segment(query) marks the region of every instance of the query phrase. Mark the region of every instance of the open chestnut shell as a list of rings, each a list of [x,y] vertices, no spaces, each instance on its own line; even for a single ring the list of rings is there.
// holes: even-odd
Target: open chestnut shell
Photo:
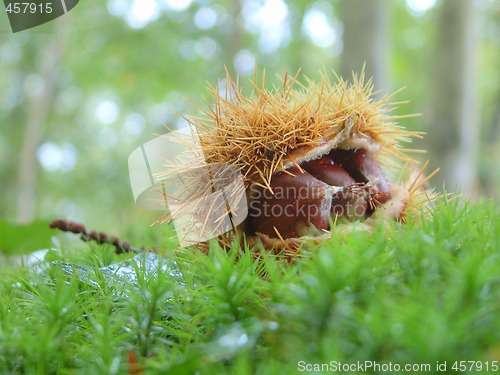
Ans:
[[[364,149],[345,150],[333,150],[326,156],[311,160],[277,173],[271,179],[269,188],[250,189],[250,228],[257,233],[261,233],[272,238],[294,238],[330,230],[330,221],[344,218],[351,221],[364,219],[370,216],[379,205],[388,201],[391,197],[390,187],[375,157]]]
[[[394,121],[405,116],[391,116],[390,96],[382,99],[375,99],[371,82],[365,83],[363,74],[353,75],[352,84],[340,79],[335,84],[324,74],[319,84],[307,79],[305,84],[298,84],[297,79],[284,76],[282,86],[269,90],[265,88],[263,75],[262,83],[252,82],[253,94],[244,94],[239,84],[226,76],[226,88],[209,88],[214,104],[207,110],[201,110],[200,117],[189,117],[188,121],[198,134],[197,143],[191,148],[201,150],[200,155],[179,166],[179,170],[194,169],[205,163],[213,165],[230,165],[241,173],[244,191],[231,193],[227,196],[247,196],[248,216],[230,232],[219,236],[219,243],[228,247],[236,239],[251,245],[261,243],[267,248],[297,248],[312,238],[322,238],[342,226],[352,226],[354,222],[363,222],[363,228],[369,228],[379,216],[404,222],[407,212],[427,204],[432,193],[421,193],[428,179],[423,177],[421,171],[414,174],[416,162],[400,144],[421,137],[422,133],[405,130]],[[159,222],[169,220],[166,214]]]

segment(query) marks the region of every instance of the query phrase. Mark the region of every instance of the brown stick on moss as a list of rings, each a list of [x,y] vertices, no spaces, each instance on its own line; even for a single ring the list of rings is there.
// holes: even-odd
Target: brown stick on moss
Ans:
[[[53,221],[49,224],[50,228],[58,229],[65,232],[69,232],[79,234],[81,239],[86,242],[94,241],[98,244],[112,244],[115,248],[115,253],[118,254],[130,252],[139,253],[146,250],[144,246],[138,248],[131,246],[129,242],[125,241],[121,241],[117,236],[109,236],[104,232],[98,232],[94,230],[90,232],[88,232],[83,224],[74,221],[63,219],[58,219]],[[147,251],[157,252],[157,248],[155,247]]]

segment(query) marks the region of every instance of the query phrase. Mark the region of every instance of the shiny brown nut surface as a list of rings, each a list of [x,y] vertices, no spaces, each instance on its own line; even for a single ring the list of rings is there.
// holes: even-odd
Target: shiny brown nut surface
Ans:
[[[293,167],[284,172],[279,172],[273,176],[270,186],[272,190],[260,188],[252,188],[249,214],[253,230],[275,238],[280,236],[284,238],[292,238],[323,230],[328,230],[333,191],[328,185],[306,172],[301,172],[297,167]]]
[[[318,179],[332,186],[343,186],[343,187],[352,185],[356,182],[347,172],[340,164],[334,162],[331,158],[324,156],[324,157],[304,163],[301,167],[308,172],[313,176]]]

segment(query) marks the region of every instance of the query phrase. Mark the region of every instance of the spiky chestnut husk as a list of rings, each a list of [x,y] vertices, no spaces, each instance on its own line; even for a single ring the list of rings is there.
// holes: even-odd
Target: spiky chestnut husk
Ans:
[[[364,75],[354,75],[351,84],[335,75],[337,82],[333,84],[325,73],[320,82],[316,83],[306,78],[303,84],[285,74],[282,86],[269,90],[264,88],[264,74],[260,87],[253,81],[253,93],[245,97],[239,84],[227,76],[225,93],[211,86],[209,90],[213,103],[207,102],[209,109],[200,109],[202,115],[187,118],[188,122],[197,130],[204,156],[190,159],[190,165],[182,165],[183,169],[189,168],[195,170],[205,163],[216,165],[230,164],[241,171],[250,209],[248,219],[234,231],[218,238],[226,245],[236,238],[251,244],[262,242],[266,248],[294,250],[309,240],[322,238],[352,221],[363,221],[367,229],[380,216],[403,221],[410,210],[418,209],[429,201],[429,193],[424,193],[422,188],[428,181],[420,172],[414,175],[416,161],[408,155],[419,150],[404,149],[401,144],[421,137],[423,133],[405,130],[394,122],[399,118],[408,116],[391,116],[390,112],[400,103],[389,103],[394,94],[378,100],[374,96],[371,80],[364,82]],[[292,187],[300,188],[306,185],[319,193],[313,197],[286,196],[281,200],[275,196],[277,188]],[[265,204],[281,207],[291,206],[292,217],[267,215],[255,212]],[[303,214],[301,207],[316,208],[316,214]],[[396,170],[402,172],[398,182],[393,182]],[[171,216],[165,215],[158,222],[166,221]],[[200,189],[193,189],[192,197],[196,196]]]

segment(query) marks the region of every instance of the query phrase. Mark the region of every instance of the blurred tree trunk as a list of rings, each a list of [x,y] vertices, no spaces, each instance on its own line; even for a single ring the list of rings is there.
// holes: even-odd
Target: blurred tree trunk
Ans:
[[[366,63],[365,72],[366,78],[373,77],[375,90],[379,90],[390,91],[387,72],[388,66],[387,60],[389,51],[389,1],[385,0],[343,0],[342,5],[343,21],[344,25],[343,38],[342,69],[342,76],[346,79],[350,79],[354,70],[355,74],[360,72],[364,63]]]
[[[476,91],[476,11],[473,0],[445,0],[442,7],[439,28],[439,36],[435,58],[435,74],[433,82],[432,111],[432,117],[427,138],[431,142],[435,165],[443,167],[441,171],[436,182],[444,183],[448,191],[458,189],[466,198],[473,198],[477,195],[478,183],[477,158],[480,128],[477,114]]]
[[[231,31],[227,33],[227,37],[226,41],[227,45],[226,52],[226,67],[229,73],[233,79],[236,79],[237,74],[234,62],[234,59],[237,53],[242,49],[244,36],[242,26],[241,13],[242,7],[241,0],[234,0],[230,2],[229,8],[230,16],[232,19]]]
[[[36,153],[43,137],[43,130],[52,105],[58,78],[57,74],[64,49],[64,42],[67,33],[66,24],[68,17],[64,16],[55,21],[55,25],[48,44],[44,50],[42,45],[40,50],[44,51],[41,70],[40,74],[44,84],[40,94],[32,98],[28,110],[28,115],[21,147],[18,175],[18,185],[17,222],[29,222],[34,220],[36,209],[36,200],[37,172],[38,166]]]

